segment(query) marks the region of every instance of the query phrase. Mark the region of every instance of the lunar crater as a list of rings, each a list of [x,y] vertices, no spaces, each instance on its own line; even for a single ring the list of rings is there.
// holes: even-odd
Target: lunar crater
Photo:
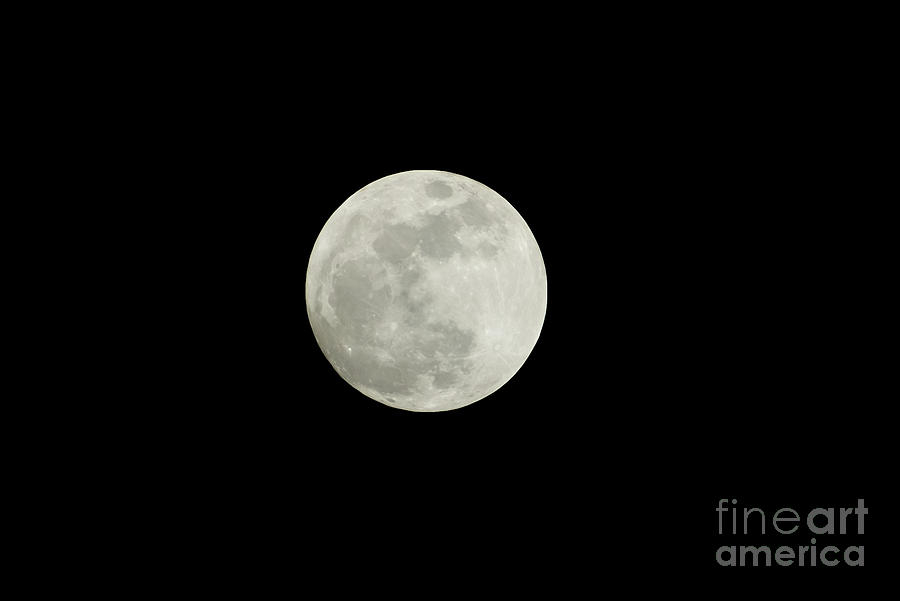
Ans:
[[[450,198],[453,194],[453,189],[444,182],[439,180],[437,181],[432,181],[425,186],[426,193],[429,197],[441,199],[445,199]]]

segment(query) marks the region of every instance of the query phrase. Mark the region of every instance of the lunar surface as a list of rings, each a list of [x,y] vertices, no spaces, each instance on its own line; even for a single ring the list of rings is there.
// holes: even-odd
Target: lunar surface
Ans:
[[[441,411],[459,408],[479,400],[500,388],[520,369],[537,342],[544,320],[547,298],[547,279],[540,248],[524,219],[503,197],[483,184],[460,175],[441,171],[407,171],[382,178],[357,191],[335,211],[317,238],[309,262],[306,280],[307,314],[317,341],[332,366],[350,385],[372,399],[397,408],[415,411]]]

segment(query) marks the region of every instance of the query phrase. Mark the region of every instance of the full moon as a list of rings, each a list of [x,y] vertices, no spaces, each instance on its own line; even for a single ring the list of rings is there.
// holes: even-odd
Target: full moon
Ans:
[[[464,407],[489,395],[508,382],[523,365],[538,340],[546,312],[547,277],[539,246],[523,217],[499,193],[468,177],[443,171],[408,171],[387,176],[360,189],[340,205],[324,226],[315,243],[308,264],[305,293],[309,320],[320,349],[340,376],[358,391],[386,405],[410,411],[443,411]]]

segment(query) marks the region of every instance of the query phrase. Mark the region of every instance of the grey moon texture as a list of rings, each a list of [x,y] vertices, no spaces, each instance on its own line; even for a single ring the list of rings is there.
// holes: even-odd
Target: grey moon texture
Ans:
[[[370,398],[390,406],[410,411],[442,411],[460,408],[488,396],[509,381],[523,365],[540,337],[547,306],[547,277],[539,245],[521,215],[497,192],[470,178],[446,171],[405,171],[379,179],[351,195],[326,222],[315,243],[308,264],[305,291],[308,317],[318,344],[331,365],[346,382]]]

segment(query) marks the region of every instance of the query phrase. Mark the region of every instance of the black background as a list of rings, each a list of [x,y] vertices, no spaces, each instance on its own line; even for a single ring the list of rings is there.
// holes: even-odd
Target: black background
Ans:
[[[297,32],[277,29],[229,38],[210,62],[203,53],[186,67],[175,108],[178,141],[159,168],[190,175],[171,202],[185,239],[202,232],[179,272],[179,314],[188,327],[179,334],[177,371],[193,382],[178,389],[195,400],[180,407],[186,439],[203,432],[182,473],[184,485],[202,493],[194,515],[222,515],[224,548],[252,547],[272,574],[296,573],[298,580],[323,578],[338,588],[357,580],[374,589],[421,582],[442,589],[475,583],[501,591],[545,591],[559,595],[623,584],[635,590],[684,585],[717,592],[790,574],[807,583],[862,582],[887,559],[874,542],[890,511],[875,489],[886,477],[882,405],[889,401],[876,384],[889,365],[879,349],[877,312],[884,295],[879,177],[887,163],[868,138],[879,126],[868,111],[871,79],[836,36],[813,43],[784,32],[742,35],[729,26],[706,37],[649,35],[640,19],[623,32],[611,21],[570,31],[574,18],[542,23],[554,36],[536,36],[536,24],[439,21],[422,17],[412,29],[383,24],[361,37],[360,31],[333,27],[317,37],[315,18]],[[548,309],[540,340],[522,370],[500,390],[470,407],[443,413],[405,413],[366,398],[340,379],[319,350],[307,320],[303,292],[307,258],[326,219],[349,195],[380,177],[409,169],[438,169],[462,174],[494,188],[523,215],[541,246],[548,275]],[[737,498],[741,507],[791,508],[868,505],[867,535],[851,540],[868,545],[866,568],[719,568],[715,508],[720,498]],[[170,127],[169,108],[152,113],[149,129]],[[442,40],[464,30],[466,48]],[[777,547],[780,539],[746,541]]]

